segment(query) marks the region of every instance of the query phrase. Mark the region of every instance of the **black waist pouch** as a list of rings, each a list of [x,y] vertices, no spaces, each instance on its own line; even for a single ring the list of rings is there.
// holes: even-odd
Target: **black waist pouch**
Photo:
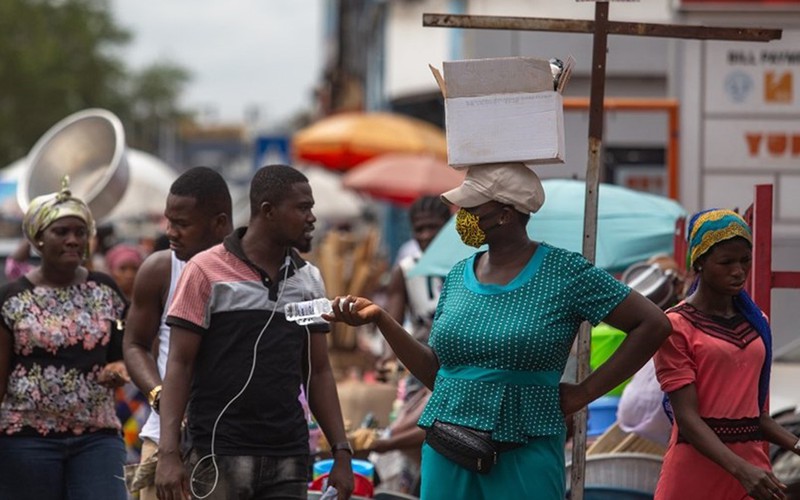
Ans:
[[[436,420],[426,432],[426,442],[437,452],[465,469],[482,474],[488,474],[493,465],[497,463],[499,453],[523,446],[519,443],[504,443],[493,441],[490,432],[484,431]]]

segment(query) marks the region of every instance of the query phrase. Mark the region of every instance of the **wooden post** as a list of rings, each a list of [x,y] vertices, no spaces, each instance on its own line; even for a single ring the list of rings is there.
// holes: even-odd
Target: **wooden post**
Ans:
[[[752,268],[750,276],[750,290],[753,300],[768,317],[771,315],[771,291],[776,288],[793,289],[800,289],[800,271],[775,271],[772,267],[772,233],[773,211],[773,185],[769,184],[755,185],[751,226],[753,233],[753,253]]]
[[[800,289],[800,271],[774,271],[772,267],[773,184],[767,184],[755,185],[753,203],[745,214],[745,218],[750,224],[752,230],[753,250],[751,272],[748,281],[747,288],[754,301],[768,318],[771,314],[771,291],[776,288],[793,289]]]
[[[755,186],[752,220],[753,258],[752,263],[751,282],[752,298],[762,311],[769,317],[771,310],[772,243],[773,185],[759,185]]]
[[[594,21],[560,19],[434,14],[423,14],[423,27],[445,27],[585,33],[593,35],[593,58],[592,62],[589,127],[589,152],[587,164],[583,252],[588,261],[594,262],[596,245],[597,211],[604,114],[603,110],[607,38],[608,34],[619,35],[711,40],[768,41],[781,38],[782,30],[778,29],[713,27],[622,22],[613,22],[608,19],[608,0],[597,0]],[[586,408],[575,414],[574,426],[571,500],[583,500],[586,439]],[[591,329],[589,323],[584,323],[579,330],[577,340],[577,381],[583,380],[589,371]]]
[[[605,69],[606,63],[608,18],[609,6],[608,2],[596,2],[595,7],[595,15],[590,95],[588,154],[586,177],[584,222],[582,251],[585,258],[591,262],[595,262],[596,250],[597,218],[604,118]],[[583,407],[573,417],[573,439],[571,477],[571,500],[583,500],[584,490],[588,409]],[[577,337],[577,372],[576,381],[580,382],[589,375],[591,347],[591,323],[582,322]]]

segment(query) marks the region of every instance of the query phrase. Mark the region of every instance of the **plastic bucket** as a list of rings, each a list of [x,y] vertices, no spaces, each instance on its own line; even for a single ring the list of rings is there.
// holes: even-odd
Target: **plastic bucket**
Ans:
[[[616,396],[602,396],[588,405],[587,437],[595,437],[604,433],[608,428],[614,424],[617,418],[617,410],[620,398]]]
[[[374,465],[368,461],[356,459],[352,459],[351,462],[353,472],[362,476],[366,477],[369,481],[374,483]],[[326,459],[315,462],[313,466],[312,477],[315,480],[325,474],[329,473],[333,465],[333,459]]]
[[[645,492],[618,487],[614,487],[586,485],[584,491],[584,500],[652,500],[654,497],[652,493]],[[566,498],[571,499],[571,492],[567,490]]]
[[[353,496],[350,498],[372,498],[374,495],[374,486],[372,481],[361,475],[354,472],[353,476],[354,480],[354,485]],[[309,491],[317,491],[321,492],[326,489],[327,490],[329,474],[325,473],[313,481],[309,486]]]

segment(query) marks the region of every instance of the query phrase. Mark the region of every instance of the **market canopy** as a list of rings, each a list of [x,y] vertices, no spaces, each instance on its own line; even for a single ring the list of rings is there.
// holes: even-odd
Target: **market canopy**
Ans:
[[[621,272],[630,265],[661,253],[672,254],[676,220],[687,215],[682,206],[669,198],[640,192],[609,184],[600,184],[599,189],[596,265],[611,272]],[[532,239],[577,252],[582,251],[585,185],[584,181],[556,179],[542,180],[547,199],[540,211],[532,215],[527,227],[528,233]],[[453,216],[428,247],[412,271],[411,275],[446,275],[455,263],[470,256],[476,250],[462,243],[455,229],[455,221]]]
[[[375,198],[405,205],[411,204],[422,195],[436,195],[460,185],[465,176],[465,170],[457,170],[449,167],[445,160],[431,155],[395,154],[385,154],[368,160],[347,172],[341,179],[344,187],[366,193]]]
[[[446,140],[444,131],[432,124],[409,116],[385,112],[347,112],[326,117],[295,133],[292,140],[295,158],[322,165],[333,170],[347,170],[371,158],[388,153],[430,154],[443,158],[447,156]]]
[[[104,218],[99,222],[112,223],[134,220],[143,220],[162,217],[170,185],[180,174],[160,159],[146,152],[132,148],[127,148],[126,155],[130,166],[128,184],[124,194]],[[3,168],[0,172],[0,206],[4,215],[21,218],[23,213],[18,204],[16,194],[18,181],[24,174],[28,164],[26,156]]]
[[[146,152],[132,148],[127,148],[126,155],[129,166],[129,176],[124,194],[107,214],[98,223],[114,225],[116,234],[121,237],[131,239],[155,234],[162,230],[161,221],[170,187],[173,181],[178,177],[179,173],[160,159]],[[0,170],[0,211],[5,219],[21,220],[23,213],[17,201],[17,184],[27,167],[27,156]]]

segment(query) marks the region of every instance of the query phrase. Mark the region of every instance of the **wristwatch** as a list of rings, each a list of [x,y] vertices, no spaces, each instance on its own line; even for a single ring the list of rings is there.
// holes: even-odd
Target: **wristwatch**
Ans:
[[[349,442],[345,440],[345,442],[336,443],[331,446],[331,451],[333,455],[338,451],[346,451],[352,456],[354,453],[352,448]]]
[[[156,414],[160,413],[159,412],[160,395],[162,390],[162,386],[163,385],[159,384],[152,389],[148,394],[148,402],[151,407]]]

